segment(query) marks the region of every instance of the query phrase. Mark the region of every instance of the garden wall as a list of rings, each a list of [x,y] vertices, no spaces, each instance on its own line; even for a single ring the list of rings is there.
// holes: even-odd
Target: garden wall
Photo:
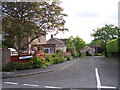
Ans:
[[[4,48],[2,48],[1,50],[0,48],[0,52],[2,52],[2,66],[5,66],[9,61],[10,63],[10,51],[8,49]]]

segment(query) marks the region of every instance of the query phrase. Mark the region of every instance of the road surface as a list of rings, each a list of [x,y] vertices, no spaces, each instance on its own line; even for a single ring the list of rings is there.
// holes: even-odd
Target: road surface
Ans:
[[[3,88],[50,88],[48,90],[51,88],[58,89],[68,88],[72,88],[74,89],[72,90],[77,90],[73,88],[92,88],[91,89],[91,90],[95,89],[100,90],[104,88],[106,88],[109,90],[116,90],[114,89],[118,88],[118,65],[117,61],[106,59],[105,57],[97,56],[93,56],[89,57],[86,57],[82,60],[66,69],[59,71],[47,73],[40,74],[28,76],[21,77],[15,78],[4,79],[2,80],[2,84]]]

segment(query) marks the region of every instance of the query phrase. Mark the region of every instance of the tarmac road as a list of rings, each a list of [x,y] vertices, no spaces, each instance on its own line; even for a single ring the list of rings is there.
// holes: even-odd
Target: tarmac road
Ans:
[[[52,88],[55,89],[72,88],[71,90],[77,90],[77,89],[74,89],[75,88],[83,88],[82,90],[84,89],[85,88],[90,88],[91,90],[96,89],[100,90],[106,88],[109,90],[116,90],[114,89],[118,88],[118,62],[113,60],[110,60],[107,58],[99,56],[92,56],[90,57],[86,57],[82,60],[76,63],[68,68],[65,69],[60,71],[46,73],[33,75],[31,76],[27,76],[15,78],[11,78],[5,79],[2,80],[2,84],[3,88],[46,88],[48,90]],[[80,90],[82,89],[78,89],[78,90]],[[4,90],[6,89],[2,89]],[[41,89],[43,90],[45,89]]]

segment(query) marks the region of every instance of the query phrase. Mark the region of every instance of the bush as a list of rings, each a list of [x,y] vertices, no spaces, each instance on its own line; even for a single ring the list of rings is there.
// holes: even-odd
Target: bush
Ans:
[[[79,57],[83,56],[82,55],[80,51],[77,53],[79,53]]]
[[[62,49],[58,49],[57,48],[56,53],[62,53],[64,51]]]
[[[77,57],[79,57],[79,52],[75,51],[72,53],[72,56],[76,58]]]
[[[63,57],[55,57],[54,60],[54,64],[64,63],[63,62],[65,61]]]
[[[68,61],[73,59],[73,57],[72,56],[68,56],[67,59]]]
[[[54,64],[54,60],[55,54],[47,54],[46,57],[47,65],[49,65]]]
[[[40,56],[34,56],[33,61],[34,68],[40,68],[38,67],[46,68],[46,60],[43,58],[38,57]]]
[[[120,51],[120,46],[118,44],[118,40],[119,42],[120,38],[116,38],[118,39],[115,39],[108,41],[106,46],[107,52],[116,52]]]
[[[6,66],[2,68],[2,71],[11,71],[22,70],[29,69],[33,68],[33,64],[29,62],[27,63],[13,62],[9,62]]]
[[[101,53],[98,53],[94,54],[94,56],[102,56],[102,54]]]
[[[93,56],[88,52],[90,51],[86,51],[86,56]]]
[[[107,42],[106,48],[107,54],[109,57],[114,57],[119,56],[120,51],[120,47],[119,42],[120,44],[119,40],[120,42],[120,37],[116,39],[113,39]]]

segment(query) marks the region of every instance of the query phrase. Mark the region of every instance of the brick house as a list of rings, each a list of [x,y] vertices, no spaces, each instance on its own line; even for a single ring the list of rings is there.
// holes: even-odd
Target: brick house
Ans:
[[[26,48],[26,49],[31,50],[32,50],[32,45],[45,44],[46,44],[46,33],[41,34],[43,35],[39,35],[41,36],[37,38],[32,41]],[[29,37],[24,39],[23,40],[21,44],[21,46],[27,44],[29,42],[31,42],[29,41],[33,38]]]
[[[67,39],[62,39],[54,38],[52,34],[51,36],[51,40],[50,38],[47,42],[47,44],[55,44],[55,51],[58,49],[62,49],[64,53],[65,51],[66,53],[67,46],[66,48]]]
[[[33,45],[39,48],[40,51],[40,49],[44,50],[44,53],[53,54],[55,53],[55,44],[36,44],[38,45]]]
[[[89,51],[91,53],[89,54],[94,54],[95,52],[95,48],[89,46],[85,46],[84,48],[79,51],[84,55],[86,55],[86,51]]]
[[[64,53],[65,51],[66,53],[66,47],[67,49],[66,44],[68,39],[63,39],[53,38],[53,35],[51,35],[51,40],[50,38],[47,42],[46,39],[46,33],[44,33],[38,38],[40,39],[36,39],[31,42],[26,48],[29,50],[33,50],[34,47],[37,47],[39,51],[40,48],[43,48],[45,53],[50,53],[48,54],[55,53],[57,49],[62,49]],[[31,39],[29,36],[28,38],[27,38],[22,41],[22,45],[23,45],[29,42]]]

